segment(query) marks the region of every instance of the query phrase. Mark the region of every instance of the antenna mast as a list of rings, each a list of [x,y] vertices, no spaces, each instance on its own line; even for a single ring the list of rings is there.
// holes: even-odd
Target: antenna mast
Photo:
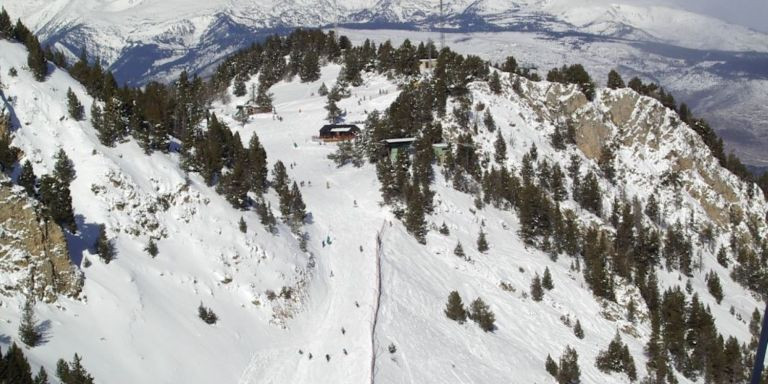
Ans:
[[[444,15],[443,4],[443,0],[440,0],[440,24],[439,22],[440,28],[440,40],[441,50],[445,48],[445,44],[444,25]]]

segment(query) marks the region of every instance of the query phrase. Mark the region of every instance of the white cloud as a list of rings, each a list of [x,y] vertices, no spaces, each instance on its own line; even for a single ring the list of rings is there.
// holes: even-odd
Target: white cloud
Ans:
[[[764,0],[617,0],[596,0],[596,2],[607,3],[621,3],[637,5],[660,5],[673,7],[714,17],[728,22],[745,26],[758,31],[768,32],[768,1]]]

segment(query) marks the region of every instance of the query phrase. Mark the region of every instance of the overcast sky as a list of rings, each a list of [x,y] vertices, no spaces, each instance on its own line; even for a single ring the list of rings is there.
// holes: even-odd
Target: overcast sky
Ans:
[[[742,25],[764,32],[768,32],[768,0],[604,0],[609,3],[630,3],[666,5],[694,12],[712,16],[732,23]]]

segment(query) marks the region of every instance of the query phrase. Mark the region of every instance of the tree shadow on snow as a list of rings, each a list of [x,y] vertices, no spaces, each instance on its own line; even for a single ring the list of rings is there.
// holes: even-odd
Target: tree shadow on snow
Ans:
[[[7,335],[3,334],[0,334],[0,344],[7,345],[9,345],[11,342],[11,337]]]
[[[71,233],[67,232],[67,243],[71,262],[80,268],[85,252],[90,251],[98,238],[100,229],[99,224],[93,223],[86,223],[84,216],[77,214],[79,215],[75,215],[75,221],[78,228],[79,229],[77,233]]]
[[[38,345],[43,345],[47,343],[51,339],[50,335],[50,331],[52,324],[50,320],[44,320],[35,327],[36,332],[41,336],[37,344]]]
[[[21,123],[18,118],[15,112],[13,105],[14,101],[9,98],[6,98],[5,94],[0,92],[0,101],[2,102],[0,105],[0,112],[4,111],[9,114],[10,118],[10,125],[9,133],[13,133],[21,127]]]

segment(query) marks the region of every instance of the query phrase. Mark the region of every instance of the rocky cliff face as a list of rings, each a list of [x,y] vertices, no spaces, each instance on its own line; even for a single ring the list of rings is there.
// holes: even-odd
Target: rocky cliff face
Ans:
[[[735,176],[720,167],[700,138],[680,120],[676,113],[665,108],[656,101],[627,90],[614,91],[604,90],[599,93],[594,102],[590,102],[573,86],[554,84],[538,87],[528,82],[526,89],[528,93],[524,99],[542,119],[558,122],[568,122],[574,125],[577,145],[587,158],[597,161],[600,157],[603,146],[612,144],[619,149],[616,158],[616,167],[622,176],[624,188],[644,189],[657,192],[670,185],[676,193],[683,193],[700,204],[702,214],[720,228],[727,228],[732,222],[733,211],[737,210],[746,215],[759,217],[762,210],[762,200],[757,196],[756,186],[740,183]],[[751,196],[743,202],[739,196]]]
[[[11,188],[7,182],[1,182],[0,187],[0,295],[12,295],[18,292],[31,292],[39,300],[52,303],[61,295],[77,297],[82,289],[82,277],[77,268],[71,263],[68,252],[66,239],[60,227],[52,222],[44,220],[32,200]]]

